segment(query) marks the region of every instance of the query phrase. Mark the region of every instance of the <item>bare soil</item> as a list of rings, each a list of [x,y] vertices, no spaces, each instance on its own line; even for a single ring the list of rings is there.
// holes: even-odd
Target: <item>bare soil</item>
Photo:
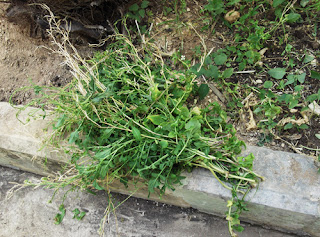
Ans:
[[[0,101],[9,101],[10,98],[15,91],[22,87],[31,85],[30,80],[37,85],[47,85],[62,86],[68,83],[71,79],[71,75],[67,68],[61,64],[63,60],[59,56],[47,48],[51,48],[49,40],[42,40],[41,37],[30,37],[30,25],[26,24],[22,25],[11,22],[5,17],[5,10],[9,5],[5,3],[0,3],[0,8],[1,12],[0,19],[0,69],[1,73],[0,78]],[[31,92],[21,93],[17,92],[12,99],[13,103],[22,104],[26,103],[35,95]]]

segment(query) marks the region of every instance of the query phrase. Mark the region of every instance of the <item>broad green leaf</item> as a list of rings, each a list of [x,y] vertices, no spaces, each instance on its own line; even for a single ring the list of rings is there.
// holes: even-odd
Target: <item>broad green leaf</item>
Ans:
[[[302,85],[298,85],[294,87],[294,91],[297,92],[301,91],[303,88],[303,86]]]
[[[306,100],[310,102],[312,102],[318,99],[318,94],[311,94],[313,95],[308,96]]]
[[[137,141],[141,141],[142,139],[141,134],[138,128],[134,127],[132,127],[132,133],[134,137]]]
[[[184,117],[185,119],[189,118],[190,114],[189,109],[186,107],[184,106],[180,108],[180,115]]]
[[[64,113],[62,116],[61,115],[57,122],[54,126],[54,129],[56,129],[63,125],[65,120],[66,120],[66,116],[67,117]]]
[[[235,69],[231,68],[229,68],[225,70],[222,75],[223,78],[230,78],[233,74],[233,70]]]
[[[300,3],[301,6],[304,7],[308,4],[310,0],[301,0]]]
[[[311,70],[311,78],[318,79],[320,80],[320,73],[316,71]]]
[[[296,100],[292,100],[289,104],[289,109],[293,109],[296,105],[297,106],[299,101],[295,99]]]
[[[308,129],[310,127],[306,124],[301,124],[299,127],[299,129]]]
[[[153,124],[158,125],[159,125],[165,122],[163,118],[161,117],[163,116],[157,115],[150,115],[147,117]]]
[[[284,68],[275,68],[270,70],[269,69],[268,73],[270,76],[276,79],[282,79],[286,73],[286,69]]]
[[[272,2],[273,7],[275,7],[275,8],[284,2],[286,0],[273,0],[273,4]]]
[[[209,88],[207,84],[201,84],[198,90],[198,92],[200,100],[204,99],[207,94],[208,94],[209,90]]]
[[[301,84],[305,82],[306,73],[302,73],[302,74],[296,76],[298,80]]]
[[[304,63],[308,63],[312,61],[312,59],[313,61],[315,57],[312,55],[305,55],[303,62]]]
[[[289,123],[284,126],[284,130],[290,129],[293,128],[293,124],[291,123]]]
[[[290,73],[287,77],[288,80],[287,81],[285,84],[285,85],[289,85],[294,83],[295,81],[295,75],[291,74]]]
[[[143,17],[144,19],[145,14],[145,10],[144,9],[140,9],[138,12],[142,19]]]
[[[204,77],[211,78],[217,79],[219,76],[219,70],[217,66],[211,65],[210,65],[208,69],[203,71],[203,74],[206,76]]]
[[[75,142],[79,137],[79,133],[78,130],[75,131],[70,134],[70,137],[68,143],[71,144]]]
[[[164,149],[168,147],[168,142],[165,140],[161,140],[159,143],[162,148]]]
[[[291,13],[287,15],[286,16],[285,18],[286,22],[291,23],[293,23],[297,21],[301,18],[301,15],[297,13]]]
[[[136,4],[131,5],[129,8],[129,10],[135,12],[136,10],[137,12],[139,8],[138,4],[134,3]]]
[[[142,1],[141,6],[141,8],[147,8],[149,4],[149,1]]]
[[[220,54],[216,56],[215,55],[214,61],[216,64],[217,65],[223,65],[227,60],[227,55],[223,53],[221,54]]]
[[[199,120],[195,119],[191,119],[185,126],[186,130],[193,130],[193,129],[197,130],[201,128],[201,124],[200,124]]]
[[[96,153],[94,157],[97,159],[103,160],[104,159],[108,156],[110,155],[111,151],[111,150],[107,148],[107,149],[104,150],[100,152]]]
[[[320,134],[315,134],[316,138],[320,139]]]
[[[266,81],[264,84],[264,88],[268,89],[272,88],[273,84],[273,82],[271,81]]]

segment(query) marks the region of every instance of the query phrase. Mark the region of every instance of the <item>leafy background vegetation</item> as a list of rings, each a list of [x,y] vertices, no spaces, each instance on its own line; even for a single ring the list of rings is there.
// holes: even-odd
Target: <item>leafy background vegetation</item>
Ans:
[[[236,236],[235,231],[242,231],[239,219],[241,212],[246,210],[244,199],[247,192],[263,178],[252,171],[254,156],[238,157],[245,143],[238,139],[236,130],[255,131],[261,135],[257,144],[262,145],[276,138],[284,142],[297,152],[310,148],[307,144],[298,148],[283,136],[310,129],[310,122],[316,123],[315,107],[320,99],[319,76],[319,17],[320,3],[316,1],[288,1],[284,0],[264,1],[217,0],[197,1],[176,0],[159,2],[140,1],[129,6],[127,14],[122,22],[126,29],[126,35],[116,34],[108,38],[106,47],[89,60],[80,60],[75,64],[67,49],[72,46],[67,38],[62,43],[56,42],[76,76],[73,82],[62,88],[48,88],[36,86],[32,89],[41,96],[28,105],[36,105],[41,108],[53,108],[57,117],[53,125],[53,134],[50,142],[58,145],[61,140],[66,141],[63,148],[72,155],[70,162],[72,174],[58,182],[48,179],[43,179],[43,185],[57,189],[73,184],[72,189],[107,189],[114,179],[119,179],[125,186],[130,182],[145,182],[150,193],[158,189],[163,196],[166,189],[173,189],[183,181],[182,171],[198,167],[208,169],[219,182],[232,193],[232,199],[228,201],[226,217],[231,236]],[[63,219],[66,208],[62,205],[56,219],[57,224]],[[291,35],[300,32],[295,27],[305,33],[301,38]],[[51,28],[55,33],[65,35],[59,28]],[[80,220],[84,215],[79,210],[74,213]],[[219,98],[215,102],[210,99],[213,92]],[[304,43],[303,47],[297,44],[297,40]],[[239,123],[246,124],[244,128],[238,127]],[[317,147],[311,147],[315,152],[317,156]],[[165,36],[159,40],[158,35]],[[316,132],[314,138],[320,137]]]

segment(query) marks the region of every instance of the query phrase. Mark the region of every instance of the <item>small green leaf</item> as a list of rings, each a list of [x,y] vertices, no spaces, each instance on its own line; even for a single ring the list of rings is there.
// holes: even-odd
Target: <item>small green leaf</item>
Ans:
[[[315,57],[312,55],[305,55],[305,57],[303,61],[303,63],[308,63],[312,61],[312,59],[313,61]]]
[[[270,76],[276,79],[282,79],[286,73],[286,69],[284,68],[275,68],[270,70],[269,69],[268,73]]]
[[[306,100],[309,102],[312,102],[318,99],[318,94],[313,94],[309,96],[308,96]]]
[[[141,135],[140,130],[135,127],[132,127],[132,133],[134,137],[137,141],[141,141],[142,139]]]
[[[65,214],[66,214],[66,210],[63,204],[62,203],[59,207],[59,211],[62,213],[59,213],[55,216],[54,221],[55,219],[55,223],[53,223],[57,225],[61,223],[64,218]]]
[[[145,14],[145,10],[144,9],[140,9],[138,12],[142,19],[143,17],[144,19]]]
[[[67,117],[64,113],[62,116],[61,115],[57,122],[53,127],[55,128],[53,129],[56,129],[63,125],[65,120],[66,120],[66,116]]]
[[[298,100],[292,100],[289,104],[289,109],[293,109],[294,107],[298,105]]]
[[[310,0],[301,0],[300,3],[301,6],[304,7],[308,4]]]
[[[291,23],[293,23],[297,21],[301,18],[301,15],[297,13],[291,13],[287,15],[286,16],[285,18],[286,22]]]
[[[311,70],[311,78],[318,79],[320,80],[320,73],[316,71]]]
[[[302,74],[296,76],[298,80],[301,84],[305,82],[306,73],[302,73]]]
[[[268,89],[272,88],[273,84],[273,82],[271,81],[266,81],[263,86],[264,86],[264,88]]]
[[[168,147],[168,142],[165,140],[161,140],[159,143],[162,148],[164,149]]]
[[[138,4],[134,3],[136,4],[131,5],[129,8],[129,10],[134,12],[138,11],[139,7]]]
[[[161,123],[165,122],[163,118],[161,117],[163,116],[157,115],[150,115],[147,117],[153,124],[158,125],[163,124]]]
[[[232,229],[238,232],[243,232],[244,229],[245,228],[240,225],[235,225],[231,227],[234,228]]]
[[[315,134],[316,138],[320,139],[320,134]]]
[[[142,1],[141,6],[141,8],[147,8],[149,4],[149,1]]]
[[[201,84],[198,90],[199,98],[201,100],[203,100],[208,93],[209,92],[209,88],[207,84]]]
[[[211,65],[210,65],[208,69],[203,71],[203,75],[204,74],[206,78],[212,78],[217,79],[219,76],[219,70],[217,66]]]
[[[78,208],[77,208],[72,211],[74,214],[73,219],[82,220],[83,218],[86,214],[85,212],[80,212]]]
[[[217,65],[223,65],[227,60],[227,55],[223,53],[221,54],[220,54],[216,56],[215,55],[214,61],[216,64]]]
[[[185,126],[186,130],[193,130],[193,129],[197,130],[201,128],[201,126],[200,122],[196,119],[191,119]]]
[[[292,123],[289,123],[284,126],[284,130],[290,129],[294,126],[293,125]]]
[[[299,129],[308,129],[310,127],[306,124],[301,124],[299,127]]]
[[[233,70],[235,69],[231,68],[229,68],[225,70],[222,75],[223,78],[230,78],[233,74]]]
[[[303,88],[303,86],[302,85],[298,85],[294,87],[294,91],[297,92],[301,91]]]
[[[274,8],[275,6],[275,8],[284,2],[286,0],[274,0],[272,4]]]
[[[104,190],[104,188],[99,185],[96,181],[95,179],[94,182],[92,184],[93,187],[98,190]]]
[[[75,142],[79,137],[79,133],[78,130],[75,131],[70,134],[70,137],[68,143],[71,144]]]

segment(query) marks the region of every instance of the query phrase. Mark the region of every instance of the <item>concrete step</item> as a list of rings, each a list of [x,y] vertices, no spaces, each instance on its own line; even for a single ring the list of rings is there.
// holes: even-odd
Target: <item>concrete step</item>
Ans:
[[[243,153],[243,156],[252,152],[255,156],[254,170],[267,179],[255,191],[251,192],[247,199],[249,211],[242,214],[242,220],[255,224],[264,225],[301,235],[320,236],[320,177],[314,164],[313,158],[297,154],[270,150],[265,148],[250,146]],[[60,151],[54,149],[46,148],[39,151],[41,147],[41,141],[48,135],[43,131],[50,119],[50,115],[44,120],[34,120],[25,125],[16,120],[16,110],[6,103],[0,103],[0,165],[15,168],[42,175],[47,175],[56,171],[67,162],[67,156]],[[168,191],[160,200],[157,195],[153,195],[149,199],[161,202],[184,207],[192,207],[206,213],[223,216],[226,211],[226,201],[231,198],[230,192],[221,186],[218,182],[207,170],[196,169],[191,173],[186,173],[186,178],[183,185],[178,187],[174,192]],[[125,189],[123,185],[113,184],[112,190],[121,193],[130,194],[136,189],[132,187]],[[148,199],[148,194],[146,188],[141,188],[134,196]],[[32,109],[28,108],[18,117],[25,121]]]

